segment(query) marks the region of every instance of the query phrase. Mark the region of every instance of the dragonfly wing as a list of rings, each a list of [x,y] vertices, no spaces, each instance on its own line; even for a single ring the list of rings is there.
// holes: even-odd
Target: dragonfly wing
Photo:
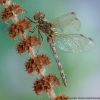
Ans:
[[[69,30],[73,31],[72,30],[76,31],[80,30],[81,23],[80,22],[75,13],[76,12],[70,12],[61,16],[57,17],[50,22],[52,23],[54,28],[56,28],[62,32],[64,33],[69,31]]]
[[[79,34],[60,34],[55,37],[55,42],[58,47],[62,50],[68,52],[79,52],[90,49],[90,48],[94,46],[94,43],[92,39],[84,36],[85,35]]]

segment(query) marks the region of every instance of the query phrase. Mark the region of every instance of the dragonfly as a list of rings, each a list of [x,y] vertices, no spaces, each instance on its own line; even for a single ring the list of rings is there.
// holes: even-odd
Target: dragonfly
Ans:
[[[75,52],[79,51],[78,52],[91,48],[94,43],[94,41],[89,37],[87,37],[82,34],[78,34],[79,31],[81,26],[80,20],[78,19],[76,13],[74,12],[69,12],[53,19],[49,22],[45,17],[45,14],[42,12],[39,11],[34,14],[33,19],[28,17],[25,18],[29,19],[33,24],[34,22],[35,26],[31,32],[33,33],[37,30],[39,37],[43,40],[42,32],[43,33],[45,34],[47,38],[47,42],[49,45],[51,49],[55,59],[57,65],[60,72],[61,77],[64,85],[67,86],[67,78],[61,63],[59,59],[59,57],[57,51],[56,46],[62,50],[66,52]],[[72,32],[73,31],[75,32]]]

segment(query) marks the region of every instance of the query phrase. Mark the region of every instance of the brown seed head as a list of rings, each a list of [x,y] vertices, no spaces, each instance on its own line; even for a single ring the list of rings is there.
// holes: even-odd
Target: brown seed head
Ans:
[[[37,55],[36,57],[32,58],[29,59],[27,63],[26,61],[25,67],[27,72],[30,74],[33,72],[35,72],[40,73],[42,69],[44,69],[45,66],[50,64],[50,60],[49,59],[46,55],[42,54]]]
[[[26,50],[26,40],[24,40],[20,42],[17,46],[17,50],[19,54],[24,53]]]
[[[28,36],[25,40],[24,38],[17,46],[17,50],[19,54],[23,53],[27,51],[30,52],[30,47],[32,47],[36,46],[41,45],[41,43],[40,39],[35,36],[31,35],[32,36]]]
[[[25,30],[30,29],[32,27],[31,22],[27,19],[21,19],[23,20],[19,20],[15,25],[14,23],[10,25],[12,26],[9,27],[9,36],[12,38],[14,38],[21,33],[22,34],[24,34]]]
[[[41,41],[38,37],[31,35],[28,37],[27,38],[27,44],[33,46],[41,45]]]
[[[5,23],[10,17],[14,16],[13,15],[13,13],[18,14],[22,13],[24,11],[20,6],[19,4],[13,4],[4,9],[4,11],[2,13],[1,17]]]
[[[51,74],[50,74],[46,76],[45,76],[38,80],[37,79],[33,86],[33,89],[38,96],[42,91],[48,92],[52,87],[52,86],[57,85],[59,85],[59,80],[55,75]]]
[[[57,96],[57,97],[53,99],[55,100],[68,100],[68,97],[64,96]]]

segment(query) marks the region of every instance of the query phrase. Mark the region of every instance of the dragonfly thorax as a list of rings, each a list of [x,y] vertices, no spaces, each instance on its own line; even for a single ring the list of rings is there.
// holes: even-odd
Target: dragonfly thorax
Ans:
[[[39,20],[38,23],[39,23],[38,26],[39,31],[40,30],[48,36],[48,35],[52,34],[53,30],[52,32],[52,24],[48,22],[43,20]]]

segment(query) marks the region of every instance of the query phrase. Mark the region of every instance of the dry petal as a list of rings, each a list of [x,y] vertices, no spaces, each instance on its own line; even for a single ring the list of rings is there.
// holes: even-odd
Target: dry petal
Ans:
[[[59,80],[55,75],[51,74],[50,74],[46,76],[45,76],[40,79],[36,80],[36,81],[33,86],[33,89],[38,96],[42,91],[48,92],[52,87],[52,86],[57,85],[59,85]]]
[[[33,46],[41,45],[41,41],[38,37],[31,35],[28,37],[27,38],[27,45],[35,45]]]
[[[13,13],[17,14],[17,15],[23,12],[24,10],[19,6],[21,5],[17,4],[13,3],[15,4],[10,5],[6,8],[3,10],[5,11],[3,11],[1,16],[4,22],[6,22],[9,18],[13,16]],[[4,1],[5,0],[3,0],[3,1]],[[2,2],[2,1],[1,0],[1,2]]]
[[[34,60],[33,59],[29,59],[27,63],[25,64],[26,70],[30,75],[34,70],[33,68],[35,67],[35,63],[33,67]]]

